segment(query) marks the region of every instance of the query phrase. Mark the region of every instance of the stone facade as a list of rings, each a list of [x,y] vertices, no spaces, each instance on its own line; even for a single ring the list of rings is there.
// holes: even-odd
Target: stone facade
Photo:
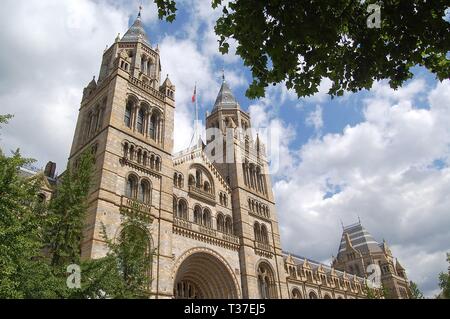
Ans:
[[[353,276],[343,263],[336,262],[335,268],[282,252],[276,209],[264,146],[257,136],[252,136],[250,115],[240,108],[225,79],[213,109],[206,119],[206,127],[217,132],[208,136],[206,144],[200,140],[183,152],[173,154],[175,95],[176,88],[167,77],[161,84],[160,51],[150,45],[139,15],[136,21],[122,39],[118,37],[113,45],[104,52],[98,82],[94,78],[84,90],[69,160],[69,166],[77,166],[77,160],[83,151],[90,150],[95,153],[96,160],[94,184],[90,193],[88,213],[82,246],[82,258],[100,258],[108,252],[101,235],[102,225],[105,225],[109,238],[117,238],[121,232],[121,210],[133,207],[151,218],[151,223],[145,230],[149,238],[149,244],[155,252],[151,269],[152,281],[151,294],[153,298],[364,298],[365,273]]]

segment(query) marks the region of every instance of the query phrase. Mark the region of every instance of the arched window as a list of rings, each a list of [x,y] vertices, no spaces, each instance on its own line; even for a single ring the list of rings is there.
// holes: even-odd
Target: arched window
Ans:
[[[196,170],[196,186],[197,188],[201,188],[201,179],[202,175],[200,170]]]
[[[254,235],[255,239],[257,242],[261,242],[261,228],[259,223],[257,221],[254,225]]]
[[[208,228],[210,228],[212,227],[211,222],[211,212],[207,209],[205,209],[203,213],[202,225]]]
[[[151,139],[156,140],[157,136],[157,124],[158,118],[156,114],[152,114],[151,118],[150,116],[149,129],[149,135]]]
[[[227,216],[225,220],[225,233],[230,234],[234,233],[233,232],[232,220],[230,216]]]
[[[274,274],[269,265],[265,263],[261,263],[258,268],[257,274],[258,282],[258,288],[261,299],[272,299],[277,298],[275,279]]]
[[[153,76],[154,69],[153,64],[151,59],[149,59],[147,63],[147,75],[151,77],[152,76]]]
[[[146,73],[146,70],[147,60],[146,56],[142,55],[141,58],[141,71],[142,73]]]
[[[316,293],[312,291],[309,293],[309,299],[318,299],[318,297]]]
[[[294,288],[292,292],[292,299],[302,299],[300,290],[296,288]]]
[[[330,295],[329,294],[325,294],[324,297],[324,299],[332,299]]]
[[[179,188],[182,188],[183,186],[183,175],[180,174],[178,177],[178,179],[177,183]]]
[[[134,160],[135,150],[134,146],[132,145],[130,148],[129,154],[129,158],[130,160]]]
[[[142,161],[142,150],[140,149],[138,149],[137,154],[137,161],[140,165]]]
[[[150,189],[150,185],[148,181],[147,180],[143,180],[142,182],[141,180],[139,191],[139,200],[144,203],[149,203],[150,201],[150,193],[151,195]]]
[[[140,133],[144,133],[144,124],[145,112],[143,108],[141,107],[139,110],[137,120],[137,125],[136,127],[138,132]]]
[[[211,188],[209,182],[205,181],[204,186],[204,191],[208,193],[212,192],[211,191]]]
[[[222,214],[218,214],[217,219],[217,230],[221,232],[225,232],[225,223],[224,218]]]
[[[124,120],[125,125],[130,128],[131,128],[132,109],[133,103],[131,101],[129,101],[126,106]]]
[[[147,152],[144,152],[143,159],[143,163],[141,163],[145,166],[149,165],[148,164],[148,157]]]
[[[194,186],[196,182],[195,181],[195,177],[193,175],[189,175],[189,186]]]
[[[119,244],[125,242],[131,244],[127,246],[130,248],[123,256],[121,260],[119,273],[123,276],[124,281],[127,282],[134,279],[129,276],[134,274],[136,272],[143,272],[151,276],[151,256],[152,252],[151,247],[151,240],[147,232],[139,227],[132,225],[127,225],[121,232],[119,239],[120,240]],[[144,289],[149,289],[150,281],[145,281],[140,284],[144,285]]]
[[[153,155],[151,155],[150,160],[150,167],[151,169],[155,169],[155,156]]]
[[[266,227],[267,226],[263,225],[261,227],[261,242],[265,244],[268,244],[269,242],[268,236],[268,232]]]
[[[185,201],[186,200],[180,199],[178,203],[178,216],[179,218],[187,220],[188,218],[187,209],[187,205]]]
[[[136,176],[132,175],[130,175],[127,179],[126,191],[125,193],[126,197],[131,198],[136,198],[137,196],[137,188],[138,182]]]
[[[202,224],[202,212],[200,207],[198,206],[196,206],[194,210],[194,223],[198,224]]]
[[[176,173],[174,173],[173,181],[173,185],[177,187],[178,185],[177,186],[178,174]]]
[[[129,148],[128,143],[125,143],[123,148],[123,152],[124,154],[123,153],[124,158],[128,158]]]

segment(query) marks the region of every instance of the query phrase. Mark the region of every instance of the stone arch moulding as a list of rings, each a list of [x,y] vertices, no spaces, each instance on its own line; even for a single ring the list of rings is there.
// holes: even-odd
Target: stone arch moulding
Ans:
[[[174,285],[177,274],[180,267],[186,259],[193,255],[197,253],[203,253],[211,255],[216,258],[225,266],[233,280],[233,283],[238,296],[237,295],[237,299],[241,299],[242,297],[241,287],[235,275],[235,273],[224,257],[212,249],[200,247],[195,247],[197,248],[192,248],[186,251],[178,258],[174,264],[172,271],[171,278]]]
[[[155,243],[154,239],[150,230],[151,229],[153,229],[153,223],[147,227],[146,228],[144,224],[138,225],[136,226],[140,229],[145,232],[149,240],[150,248],[152,250],[154,250],[154,255],[157,254]],[[126,224],[120,224],[120,226],[116,228],[113,238],[113,242],[116,243],[120,235],[125,227],[129,226],[129,225],[125,223]]]

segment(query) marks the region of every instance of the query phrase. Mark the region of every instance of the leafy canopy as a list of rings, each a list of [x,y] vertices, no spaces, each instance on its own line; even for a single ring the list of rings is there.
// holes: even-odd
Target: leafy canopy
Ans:
[[[446,299],[450,299],[450,253],[448,253],[447,256],[447,260],[449,264],[449,272],[447,273],[440,273],[439,278],[439,285],[442,290],[441,297],[442,298]]]
[[[237,41],[237,53],[252,72],[253,80],[246,94],[250,98],[264,97],[267,86],[285,82],[287,89],[293,89],[299,97],[309,96],[316,93],[322,80],[327,78],[334,82],[328,94],[334,96],[342,96],[346,90],[354,92],[364,89],[370,89],[374,81],[388,79],[392,88],[396,89],[413,76],[410,69],[417,65],[425,67],[440,80],[450,77],[450,23],[444,19],[447,10],[450,6],[448,0],[425,1],[421,0],[360,1],[348,0],[232,0],[212,0],[212,8],[222,7],[222,15],[216,23],[215,31],[219,38],[219,50],[224,54],[228,53],[231,39]],[[174,20],[177,9],[175,0],[154,0],[159,9],[159,17],[170,22]],[[370,3],[381,5],[381,28],[368,28],[367,21],[374,11],[368,11]]]
[[[424,295],[423,294],[420,290],[415,282],[411,281],[410,282],[410,298],[413,299],[425,299]]]

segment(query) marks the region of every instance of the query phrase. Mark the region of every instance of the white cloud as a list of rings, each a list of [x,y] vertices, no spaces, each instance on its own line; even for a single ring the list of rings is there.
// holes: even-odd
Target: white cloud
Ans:
[[[274,184],[284,248],[326,262],[338,248],[340,219],[351,224],[359,214],[365,226],[380,240],[385,237],[409,274],[430,296],[435,292],[437,272],[445,270],[445,251],[449,249],[450,165],[450,81],[445,81],[430,89],[423,80],[416,80],[397,91],[391,90],[384,82],[375,84],[370,96],[364,102],[364,121],[354,126],[348,126],[339,134],[331,134],[312,139],[295,153],[289,148],[296,135],[296,130],[282,121],[276,112],[283,103],[298,101],[295,92],[287,90],[283,85],[268,88],[267,97],[252,104],[249,109],[254,127],[259,128],[264,142],[268,143],[264,133],[269,131],[280,138],[280,143],[272,146],[280,154],[281,164]],[[64,168],[70,147],[83,87],[98,73],[103,49],[112,43],[116,35],[127,31],[130,14],[135,15],[140,1],[38,0],[19,1],[3,0],[0,15],[0,38],[4,47],[0,52],[0,113],[12,113],[17,115],[10,124],[3,127],[0,143],[7,150],[20,146],[27,156],[38,158],[41,166],[49,160],[56,160],[60,171]],[[240,59],[232,54],[222,57],[217,51],[217,39],[212,28],[219,14],[212,11],[208,1],[183,0],[193,13],[178,32],[163,37],[160,44],[163,72],[169,74],[176,87],[175,150],[179,150],[188,144],[192,135],[193,106],[191,100],[194,84],[198,84],[200,118],[204,118],[204,111],[210,110],[219,89],[222,60],[225,65],[227,80],[233,88],[246,85],[245,77],[233,64]],[[309,123],[319,130],[324,126],[320,104],[326,101],[331,81],[323,80],[317,94],[299,102],[319,104],[310,115]],[[152,26],[157,22],[153,1],[145,0],[143,19]],[[418,109],[414,102],[421,99],[429,102],[430,109]],[[438,159],[445,164],[443,169],[436,169],[432,163]],[[334,196],[324,196],[331,191]]]
[[[310,113],[305,120],[305,125],[313,127],[316,133],[319,133],[323,126],[323,120],[322,115],[323,111],[321,106],[320,105],[316,105],[316,107],[314,111],[310,112]]]
[[[38,165],[43,166],[47,160],[57,161],[60,172],[64,169],[70,147],[83,87],[98,73],[102,53],[107,44],[111,44],[118,32],[122,32],[127,29],[128,16],[113,5],[84,0],[69,0],[65,1],[47,0],[14,1],[7,0],[2,2],[2,9],[0,13],[0,36],[4,49],[0,51],[0,97],[1,113],[11,113],[16,116],[2,131],[2,148],[8,150],[20,147],[26,156],[34,157],[40,160]]]
[[[279,102],[283,94],[283,87],[281,84],[274,87],[270,87],[267,91],[265,97],[261,99],[256,103],[249,106],[249,111],[251,118],[253,127],[255,131],[259,132],[261,140],[266,146],[266,154],[270,162],[270,173],[275,175],[279,178],[289,175],[292,171],[294,159],[289,149],[290,143],[294,140],[296,135],[295,128],[287,124],[279,118],[277,111],[280,106]]]
[[[360,216],[364,225],[379,239],[386,238],[409,273],[410,279],[418,281],[429,296],[436,287],[437,270],[446,261],[443,252],[450,249],[450,216],[449,212],[450,168],[438,169],[432,166],[433,160],[445,158],[448,162],[450,139],[450,81],[444,81],[429,92],[422,80],[415,80],[398,92],[392,90],[384,83],[377,84],[371,97],[365,101],[365,121],[352,127],[347,126],[341,134],[328,134],[319,139],[312,139],[297,153],[299,160],[290,178],[279,181],[275,186],[283,245],[289,250],[321,260],[328,260],[331,253],[336,253],[340,237],[339,228],[340,218],[347,224],[354,222]],[[413,98],[423,95],[428,96],[430,109],[417,109]],[[428,278],[423,276],[425,272],[412,256],[427,256]],[[340,190],[330,198],[325,196],[330,189],[337,185]],[[441,261],[435,256],[442,256]]]

